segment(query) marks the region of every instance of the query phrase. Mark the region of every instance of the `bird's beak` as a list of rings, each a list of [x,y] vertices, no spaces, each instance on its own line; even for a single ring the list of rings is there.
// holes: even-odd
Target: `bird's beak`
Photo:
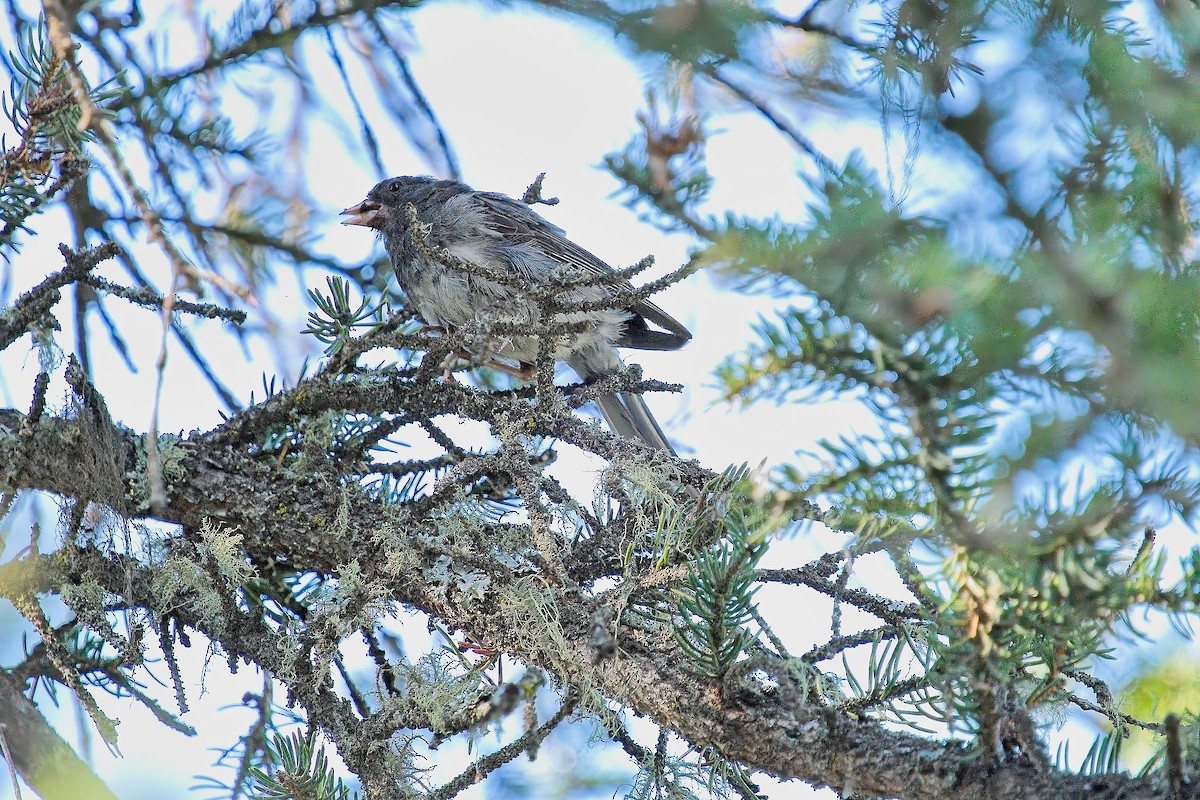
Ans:
[[[367,199],[355,206],[350,207],[342,211],[341,215],[354,215],[341,221],[342,225],[356,225],[371,228],[380,228],[382,224],[382,208],[380,204],[372,200]]]

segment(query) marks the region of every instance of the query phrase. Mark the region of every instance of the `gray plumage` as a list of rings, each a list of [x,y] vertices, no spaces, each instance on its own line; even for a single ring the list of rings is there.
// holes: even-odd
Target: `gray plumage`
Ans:
[[[475,191],[460,182],[423,177],[397,177],[376,184],[363,202],[342,212],[354,215],[342,223],[373,228],[380,232],[399,283],[426,324],[452,330],[480,323],[517,330],[536,321],[537,305],[521,288],[537,289],[575,279],[613,275],[613,268],[566,238],[563,231],[520,202],[497,193]],[[585,383],[618,370],[623,365],[615,347],[657,350],[678,350],[692,337],[688,330],[659,307],[643,299],[628,307],[556,312],[553,326],[571,327],[571,332],[558,335],[553,357],[569,364]],[[603,396],[596,402],[612,429],[622,436],[639,438],[658,449],[674,452],[639,394],[617,393]],[[513,333],[494,336],[484,356],[489,364],[526,378],[532,373],[538,347],[537,336]],[[619,284],[612,281],[597,281],[565,288],[555,298],[559,305],[602,303]],[[430,226],[423,241],[414,238],[405,208],[412,203],[419,221]],[[428,254],[443,249],[476,270],[457,269]],[[520,287],[479,274],[486,271],[519,279]]]

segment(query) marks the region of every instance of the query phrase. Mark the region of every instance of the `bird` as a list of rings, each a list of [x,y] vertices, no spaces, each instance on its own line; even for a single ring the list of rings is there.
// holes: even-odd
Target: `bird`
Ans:
[[[400,176],[381,181],[358,204],[345,209],[342,224],[373,228],[382,239],[400,287],[424,323],[446,331],[500,323],[508,333],[494,335],[485,353],[473,353],[487,364],[527,380],[537,372],[538,336],[519,334],[522,327],[538,322],[539,307],[528,292],[552,290],[558,305],[589,305],[588,309],[556,311],[551,324],[565,331],[555,339],[553,359],[567,363],[585,384],[618,371],[624,366],[616,348],[669,351],[681,349],[691,338],[690,330],[652,302],[640,298],[621,308],[611,301],[616,290],[631,291],[633,286],[599,258],[568,239],[563,230],[538,214],[527,204],[500,193],[475,190],[462,182],[423,176]],[[596,402],[609,427],[622,437],[634,438],[674,456],[675,452],[639,393],[619,392],[600,396]],[[414,232],[413,215],[421,228]]]

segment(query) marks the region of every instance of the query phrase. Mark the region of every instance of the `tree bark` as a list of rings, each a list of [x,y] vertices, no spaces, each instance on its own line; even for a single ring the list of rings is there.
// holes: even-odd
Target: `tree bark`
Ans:
[[[718,692],[708,681],[687,672],[670,636],[659,637],[622,627],[616,655],[598,658],[591,642],[597,600],[497,564],[490,569],[493,589],[536,596],[544,614],[524,625],[511,623],[494,602],[426,582],[418,570],[398,574],[388,568],[390,549],[409,547],[415,560],[429,557],[414,529],[396,529],[401,518],[418,528],[430,523],[340,481],[337,465],[313,469],[303,480],[216,437],[193,436],[180,467],[187,477],[173,479],[162,519],[184,525],[185,533],[213,520],[240,532],[251,563],[286,563],[288,569],[336,575],[347,565],[356,563],[361,583],[386,585],[390,598],[439,616],[452,628],[468,631],[480,643],[551,671],[565,685],[588,687],[673,730],[698,747],[712,746],[725,757],[783,779],[798,779],[849,794],[952,800],[1132,800],[1162,796],[1158,780],[1117,775],[1086,776],[1038,769],[1025,761],[992,763],[979,759],[964,742],[936,740],[896,731],[807,700],[781,661],[755,663],[772,681],[732,680]],[[295,659],[295,645],[231,604],[219,624],[198,614],[185,598],[175,597],[171,613],[177,621],[202,632],[230,652],[278,675],[289,669],[296,676],[288,688],[297,692],[317,723],[330,729],[351,769],[363,769],[373,744],[391,733],[358,720],[346,702],[312,678],[310,658]],[[40,555],[0,568],[0,590],[50,591],[65,582],[89,578],[135,605],[152,607],[156,600],[150,581],[152,567],[89,547],[66,559]],[[19,488],[72,493],[81,461],[75,420],[44,418],[21,446],[16,436],[23,414],[0,411],[0,463],[5,463],[23,445],[26,466],[4,490]],[[117,440],[105,450],[116,455],[126,489],[124,498],[91,498],[133,509],[144,503],[136,487],[145,485],[136,456],[139,434],[116,428]],[[337,531],[331,522],[340,514],[348,527]],[[381,543],[380,532],[394,531]]]

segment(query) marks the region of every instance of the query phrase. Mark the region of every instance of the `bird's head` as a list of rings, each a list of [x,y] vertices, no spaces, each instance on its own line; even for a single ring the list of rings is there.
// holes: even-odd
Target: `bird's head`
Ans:
[[[427,193],[433,184],[437,183],[436,179],[425,176],[402,176],[384,180],[371,189],[363,201],[342,211],[341,214],[350,216],[342,221],[342,225],[356,225],[385,231],[394,222],[403,221],[403,208],[407,203],[414,202]]]

